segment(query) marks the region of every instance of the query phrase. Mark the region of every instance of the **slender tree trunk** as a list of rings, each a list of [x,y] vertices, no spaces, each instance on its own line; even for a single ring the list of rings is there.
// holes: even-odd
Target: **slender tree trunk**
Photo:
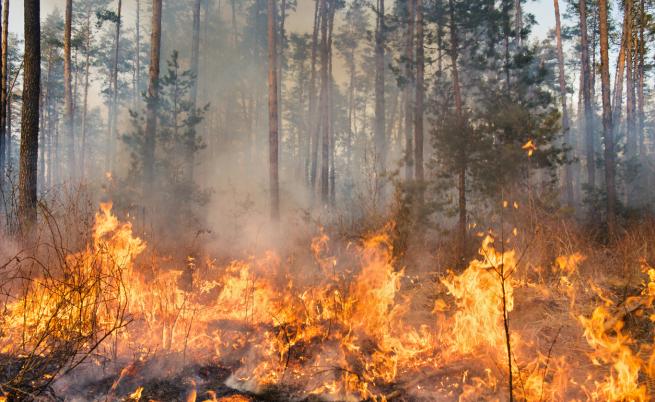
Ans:
[[[278,39],[276,48],[277,50],[277,86],[278,94],[277,98],[278,104],[278,138],[281,138],[285,135],[283,134],[284,126],[282,121],[284,104],[284,98],[282,93],[282,89],[284,81],[285,52],[286,46],[286,35],[285,28],[286,16],[287,0],[281,0],[279,17],[280,21],[279,20]]]
[[[617,124],[614,124],[615,136],[619,129],[619,122],[621,121],[622,117],[623,92],[626,62],[626,51],[628,44],[628,19],[626,14],[624,18],[620,45],[616,68],[614,86],[614,90],[612,100],[612,112],[613,110],[612,120]]]
[[[559,0],[554,0],[554,7],[556,23],[556,32],[557,51],[559,78],[560,93],[562,109],[562,121],[563,139],[565,144],[571,147],[571,140],[570,125],[567,102],[566,80],[563,49],[561,35],[561,24],[559,4]],[[573,186],[572,167],[568,162],[565,167],[565,194],[567,205],[572,206],[574,202]]]
[[[65,134],[65,139],[67,155],[67,173],[65,177],[72,178],[76,167],[74,143],[75,143],[73,124],[73,104],[72,81],[71,37],[72,29],[72,0],[67,0],[65,10],[64,39],[64,112]]]
[[[637,120],[638,124],[637,129],[639,140],[639,153],[640,157],[644,157],[646,153],[645,150],[644,125],[645,121],[644,108],[644,81],[645,53],[646,51],[644,34],[646,21],[645,4],[645,0],[641,0],[639,8],[639,30],[638,63],[637,72],[638,76],[637,97]]]
[[[355,85],[357,68],[355,56],[355,52],[356,46],[352,46],[348,55],[347,62],[349,79],[348,88],[348,125],[347,148],[346,152],[347,158],[347,173],[349,177],[352,177],[353,153],[353,143],[355,135],[355,116],[356,118],[355,109]],[[376,102],[377,100],[377,94],[376,96]],[[376,109],[377,107],[377,101],[376,103]]]
[[[193,17],[193,29],[192,46],[191,67],[191,71],[194,77],[194,81],[191,90],[191,98],[193,113],[196,113],[197,105],[197,99],[199,74],[200,28],[200,14],[201,0],[194,0]],[[194,157],[196,149],[196,139],[195,130],[191,130],[191,134],[186,147],[187,181],[189,183],[193,182],[194,172],[194,166],[195,162]]]
[[[585,141],[587,172],[587,184],[591,189],[595,188],[595,153],[593,121],[593,114],[591,92],[591,74],[590,69],[588,36],[587,25],[586,0],[580,0],[579,5],[581,40],[581,59],[583,87],[584,117]]]
[[[42,86],[39,105],[40,109],[40,116],[39,151],[40,157],[38,158],[39,162],[37,181],[39,182],[41,187],[49,187],[52,183],[53,156],[51,152],[51,148],[49,142],[51,137],[50,133],[52,125],[50,121],[50,79],[52,72],[52,51],[51,48],[48,52],[46,63],[46,76],[41,78]],[[47,159],[47,173],[46,170],[46,157]]]
[[[626,134],[627,141],[626,146],[627,158],[635,158],[637,154],[637,147],[636,128],[634,79],[633,48],[633,18],[632,14],[633,8],[633,0],[624,0],[624,11],[626,22],[626,46],[625,50],[626,68],[625,72],[626,74]]]
[[[154,160],[156,141],[157,119],[159,96],[160,56],[161,46],[162,0],[152,0],[152,14],[150,56],[149,77],[145,138],[143,162],[144,196],[152,194],[154,175]]]
[[[591,59],[590,70],[590,91],[592,102],[595,108],[596,103],[596,99],[597,73],[598,65],[597,61],[598,37],[598,28],[597,30],[598,22],[598,9],[596,8],[592,16],[591,27],[591,44],[590,55]],[[598,138],[595,137],[596,148],[598,146],[597,142]]]
[[[276,221],[279,219],[279,187],[278,164],[278,107],[277,100],[278,93],[277,84],[277,49],[276,5],[275,0],[268,0],[268,86],[269,132],[269,175],[270,197],[271,218]]]
[[[116,23],[115,40],[114,57],[112,65],[112,75],[111,80],[112,92],[112,96],[110,108],[109,125],[108,145],[107,149],[108,157],[106,170],[110,171],[113,170],[116,150],[116,141],[118,106],[118,67],[120,43],[121,16],[122,8],[122,0],[118,0],[117,13],[118,19]],[[158,0],[153,0],[153,8],[154,6],[154,1]]]
[[[336,4],[334,1],[329,1],[329,8],[328,33],[328,67],[327,114],[326,120],[329,134],[329,156],[330,160],[329,175],[329,186],[330,194],[329,203],[333,208],[336,204],[336,182],[335,159],[335,150],[334,119],[334,107],[333,94],[334,86],[332,54],[333,32]]]
[[[0,80],[0,155],[0,193],[4,189],[5,169],[6,162],[5,162],[7,142],[6,127],[6,112],[7,114],[6,101],[7,84],[6,75],[6,65],[4,61],[4,56],[6,53],[6,46],[5,42],[2,42],[1,52],[2,54],[2,64],[0,68],[2,72],[2,77]],[[2,21],[2,26],[0,26],[0,30],[4,31],[3,26],[6,22]]]
[[[614,138],[612,128],[612,117],[610,97],[609,56],[608,9],[607,0],[599,0],[599,17],[600,39],[601,69],[602,102],[603,106],[603,130],[605,151],[605,173],[607,204],[607,215],[608,233],[609,237],[613,239],[617,233],[616,210],[616,199],[617,201],[615,182],[615,161]]]
[[[2,11],[2,29],[1,64],[0,93],[0,137],[5,138],[5,145],[6,153],[0,152],[0,158],[5,161],[0,163],[0,173],[3,177],[0,180],[0,186],[4,177],[3,168],[9,171],[11,167],[11,138],[10,121],[11,119],[10,106],[8,58],[8,37],[9,15],[9,0],[4,0]]]
[[[318,150],[320,130],[320,119],[317,119],[316,106],[316,65],[318,50],[318,33],[321,25],[322,17],[322,4],[320,0],[316,0],[313,32],[312,37],[311,64],[310,86],[309,105],[309,113],[310,119],[313,123],[311,127],[311,166],[309,170],[309,183],[313,192],[316,188],[316,184],[318,161]]]
[[[458,225],[458,255],[460,264],[464,264],[466,259],[467,239],[467,218],[466,177],[468,166],[467,160],[468,156],[467,151],[464,147],[460,151],[459,159],[458,186],[458,210],[459,214]],[[449,0],[450,28],[451,42],[450,51],[455,107],[455,111],[458,124],[463,126],[463,104],[460,85],[458,65],[458,53],[459,42],[453,0]],[[467,143],[464,140],[463,144]]]
[[[7,100],[7,132],[6,130],[7,138],[7,147],[6,145],[7,153],[6,160],[7,170],[11,171],[13,170],[12,155],[13,155],[12,150],[12,113],[13,107],[12,109],[13,94],[10,88]]]
[[[387,145],[385,122],[385,85],[384,81],[385,71],[385,14],[385,9],[384,0],[377,0],[376,32],[375,33],[375,64],[376,68],[375,75],[375,135],[376,156],[378,163],[378,175],[381,175],[386,169]]]
[[[414,4],[415,0],[407,0],[407,17],[408,19],[406,37],[405,58],[405,95],[406,99],[405,110],[405,179],[409,181],[413,179],[414,169],[414,159],[413,155],[414,151],[413,136],[413,104],[412,100],[415,81],[413,76],[414,72],[413,66],[414,62],[414,56],[413,52],[414,48]]]
[[[136,0],[136,10],[135,33],[135,43],[136,47],[135,64],[135,78],[134,99],[134,103],[135,107],[138,104],[140,96],[141,68],[140,64],[141,46],[140,23],[140,10],[141,12],[140,0]]]
[[[324,206],[328,206],[329,196],[329,137],[328,96],[329,75],[328,58],[328,26],[329,24],[327,0],[320,0],[321,28],[320,62],[321,66],[321,88],[319,104],[320,104],[320,112],[321,146],[321,178],[320,182],[321,190],[321,201]]]
[[[86,176],[87,131],[88,104],[90,81],[90,71],[91,39],[92,32],[91,23],[91,18],[92,10],[87,8],[86,23],[85,59],[85,71],[84,86],[81,135],[80,164],[80,173],[83,180]]]
[[[41,68],[40,63],[41,58],[40,39],[40,0],[24,0],[24,74],[22,104],[20,157],[19,190],[19,217],[24,236],[37,221],[37,169],[39,141],[39,101]]]
[[[424,143],[423,121],[424,117],[424,40],[423,13],[423,0],[416,0],[416,77],[415,110],[415,131],[414,135],[415,149],[415,179],[421,183],[424,179],[424,167],[423,163]]]

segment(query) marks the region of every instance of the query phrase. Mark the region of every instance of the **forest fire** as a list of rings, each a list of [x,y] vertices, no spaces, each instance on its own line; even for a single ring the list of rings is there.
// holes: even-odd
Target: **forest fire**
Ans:
[[[0,402],[224,402],[641,401],[655,400],[655,85],[654,74],[655,0],[311,0],[0,0]]]
[[[32,366],[46,379],[65,374],[53,386],[71,397],[100,380],[92,377],[79,381],[78,370],[99,373],[114,379],[92,399],[158,400],[148,395],[153,372],[164,378],[177,375],[186,365],[208,364],[229,369],[222,386],[235,392],[222,401],[254,398],[276,389],[290,399],[361,400],[428,399],[467,400],[508,398],[507,377],[512,369],[513,397],[522,400],[648,400],[649,391],[643,379],[650,375],[655,355],[649,342],[641,344],[622,330],[625,314],[641,311],[636,319],[648,321],[655,288],[655,270],[644,263],[644,286],[641,294],[630,297],[619,307],[600,293],[596,299],[602,304],[576,317],[570,307],[575,301],[570,277],[577,275],[577,267],[584,258],[579,254],[557,257],[552,267],[561,277],[551,283],[536,283],[521,271],[521,262],[515,250],[498,251],[497,240],[490,233],[482,242],[478,257],[462,272],[451,271],[431,287],[442,288],[431,313],[417,302],[423,289],[411,289],[411,281],[397,265],[390,236],[393,224],[348,245],[342,255],[331,255],[330,239],[322,232],[308,245],[313,261],[303,268],[304,276],[294,273],[291,262],[272,252],[220,266],[209,260],[201,264],[190,258],[186,266],[164,270],[162,261],[133,233],[131,224],[120,222],[112,213],[110,204],[103,204],[94,221],[92,243],[80,252],[61,257],[64,269],[24,283],[20,274],[15,276],[15,301],[7,303],[2,325],[2,354],[35,361]],[[544,303],[559,303],[569,316],[546,346],[539,344],[539,335],[515,308],[530,298],[545,296]],[[37,362],[39,358],[57,358],[62,347],[94,351],[88,355],[72,355],[66,365],[52,371],[52,363]],[[564,326],[579,338],[562,349],[553,347]],[[202,385],[200,378],[189,380],[194,402]],[[6,399],[19,397],[10,387],[2,388]],[[428,313],[419,319],[411,310],[423,309]],[[216,390],[206,389],[211,401],[216,399]],[[572,347],[583,354],[566,353]]]

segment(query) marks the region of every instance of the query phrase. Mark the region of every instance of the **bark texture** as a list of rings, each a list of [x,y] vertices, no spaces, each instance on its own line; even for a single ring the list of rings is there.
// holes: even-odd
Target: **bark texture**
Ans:
[[[279,187],[278,158],[278,98],[277,52],[276,5],[275,0],[268,0],[268,95],[269,129],[269,177],[271,218],[274,220],[279,220]]]
[[[154,177],[154,159],[156,140],[158,99],[159,95],[161,36],[162,0],[152,0],[151,44],[150,53],[149,80],[147,96],[147,110],[144,149],[143,155],[144,159],[143,163],[144,195],[150,194]]]
[[[39,138],[39,101],[41,68],[40,63],[41,59],[40,36],[40,0],[24,0],[24,36],[25,40],[24,75],[21,120],[20,166],[19,177],[19,217],[23,234],[26,235],[37,219],[37,173]]]

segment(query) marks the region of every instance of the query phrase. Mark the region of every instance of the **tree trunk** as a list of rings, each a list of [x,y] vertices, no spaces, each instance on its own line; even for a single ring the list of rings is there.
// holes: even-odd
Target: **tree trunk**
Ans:
[[[76,169],[74,144],[75,144],[73,124],[73,104],[72,81],[71,37],[72,29],[72,0],[66,0],[65,13],[64,36],[64,111],[65,139],[67,155],[67,173],[65,177],[72,178]]]
[[[277,98],[278,108],[278,138],[283,138],[283,127],[282,120],[284,103],[284,99],[282,93],[282,87],[284,80],[285,53],[286,39],[285,25],[286,19],[287,0],[281,0],[279,19],[278,40],[276,46],[277,53],[276,57],[277,69],[277,86],[278,94]]]
[[[335,146],[334,121],[334,105],[333,96],[334,88],[332,47],[333,39],[333,35],[334,21],[336,9],[336,4],[333,0],[329,2],[328,25],[328,41],[327,45],[328,53],[328,72],[327,107],[327,127],[329,135],[329,193],[329,205],[333,207],[336,205],[336,183],[335,160]]]
[[[320,109],[319,116],[320,114],[321,146],[321,179],[320,183],[321,189],[321,201],[324,206],[327,206],[329,199],[329,132],[328,101],[329,70],[328,63],[328,27],[329,23],[327,3],[328,0],[320,0],[321,28],[321,40],[320,53],[321,75]]]
[[[156,140],[157,118],[159,91],[161,38],[162,0],[152,0],[151,44],[150,55],[149,77],[145,139],[143,161],[144,196],[152,194],[154,175],[154,160]]]
[[[556,23],[556,31],[557,53],[558,63],[559,81],[562,110],[562,123],[563,139],[565,144],[571,146],[571,141],[570,124],[568,112],[565,69],[563,49],[561,35],[561,24],[559,4],[559,0],[554,0],[554,7]],[[573,206],[574,200],[573,187],[572,166],[568,162],[565,167],[565,193],[566,201],[569,206]]]
[[[346,62],[348,69],[349,82],[348,85],[348,128],[346,158],[347,170],[346,174],[352,178],[353,152],[353,145],[356,131],[355,129],[356,125],[355,120],[356,116],[355,109],[355,91],[357,67],[355,56],[355,46],[351,46]],[[379,138],[375,136],[376,152],[379,156],[379,149],[377,139]],[[376,92],[377,90],[377,58],[376,60]],[[378,107],[377,100],[377,91],[376,94],[376,112]]]
[[[2,54],[1,70],[2,77],[0,80],[0,155],[0,192],[4,189],[5,170],[6,161],[5,163],[7,142],[6,127],[6,115],[7,111],[6,104],[6,94],[7,90],[6,69],[5,57],[6,51],[6,43],[2,42],[1,52]],[[0,26],[0,30],[4,31],[3,27],[6,23],[2,20],[2,26]]]
[[[117,14],[118,18],[116,25],[115,40],[114,57],[112,67],[112,75],[111,80],[112,92],[112,96],[110,108],[109,125],[109,134],[107,140],[108,144],[107,151],[108,156],[106,169],[109,171],[113,170],[116,150],[115,149],[116,144],[115,143],[118,108],[117,100],[118,96],[118,67],[120,43],[120,30],[121,24],[122,0],[118,0]],[[153,0],[153,9],[154,7],[154,2],[159,0]]]
[[[136,8],[135,31],[135,43],[136,47],[135,64],[135,77],[134,100],[135,107],[138,103],[140,95],[141,70],[140,61],[141,47],[140,24],[140,12],[141,8],[140,4],[140,0],[136,0]]]
[[[279,219],[279,187],[278,164],[278,107],[277,100],[278,93],[277,84],[277,48],[276,5],[275,0],[268,0],[268,92],[269,130],[269,175],[270,197],[271,218],[276,221]]]
[[[316,106],[316,64],[318,49],[318,33],[321,25],[322,17],[322,4],[320,0],[316,0],[313,32],[312,37],[311,64],[310,86],[309,103],[309,113],[310,119],[313,123],[311,126],[311,150],[309,176],[308,182],[310,183],[312,194],[316,187],[316,183],[318,162],[318,147],[320,131],[320,119],[317,119]]]
[[[19,188],[19,217],[24,236],[37,221],[37,172],[39,133],[39,101],[41,68],[40,63],[41,58],[40,39],[40,0],[24,0],[24,75],[22,105],[20,159]]]
[[[2,29],[1,64],[0,93],[0,137],[5,137],[5,145],[6,153],[0,155],[0,159],[6,156],[4,163],[0,163],[0,174],[3,173],[3,166],[8,172],[11,167],[11,137],[10,122],[11,118],[9,78],[8,59],[8,44],[9,10],[9,0],[4,0],[2,11]],[[2,183],[2,178],[0,178],[0,183]]]
[[[413,155],[414,151],[413,138],[413,119],[412,115],[413,107],[413,86],[415,82],[413,76],[414,54],[413,56],[414,44],[414,0],[407,0],[407,16],[408,20],[407,25],[405,55],[405,95],[406,99],[405,110],[405,179],[409,181],[413,179],[414,169],[414,160]]]
[[[415,149],[415,179],[421,183],[424,179],[424,167],[423,163],[424,137],[423,127],[424,111],[424,38],[423,15],[423,0],[416,0],[416,77],[415,110],[415,131],[414,135]]]
[[[586,4],[586,0],[580,0],[579,5],[581,40],[581,59],[583,87],[584,117],[585,141],[587,172],[587,184],[591,189],[595,188],[595,155],[592,102],[591,93],[591,78],[587,23]]]
[[[466,176],[468,167],[467,159],[468,157],[466,149],[462,148],[459,155],[458,184],[458,246],[458,250],[459,264],[465,264],[466,259],[467,239],[467,217]],[[463,125],[463,105],[459,78],[458,63],[458,50],[459,45],[453,0],[449,0],[450,28],[451,42],[450,51],[455,107],[455,111],[458,125]]]
[[[39,152],[40,154],[37,180],[42,187],[49,187],[52,182],[51,178],[52,164],[53,159],[49,142],[50,138],[49,132],[51,128],[49,106],[50,108],[50,78],[52,71],[52,52],[50,49],[47,56],[45,72],[46,76],[41,78],[42,86],[39,105],[40,111],[40,127],[39,140],[40,146]],[[46,156],[47,158],[47,173],[46,170]]]
[[[191,98],[193,113],[196,113],[197,103],[199,63],[200,27],[200,14],[201,0],[194,0],[193,17],[193,31],[192,44],[191,67],[191,71],[194,77],[194,81],[191,90]],[[190,183],[193,181],[194,173],[196,139],[195,130],[191,130],[191,136],[187,139],[188,143],[186,148],[187,182]]]
[[[644,84],[645,53],[646,51],[644,34],[646,21],[645,4],[645,0],[641,0],[639,8],[639,36],[637,71],[638,76],[637,97],[637,131],[639,139],[639,153],[640,157],[645,156],[645,135],[644,131],[645,127],[644,100]]]
[[[612,116],[610,98],[609,54],[608,11],[607,0],[599,0],[599,14],[601,69],[602,102],[603,108],[603,130],[605,151],[605,173],[607,204],[607,214],[608,234],[611,239],[615,238],[617,228],[616,215],[616,205],[615,170],[615,162],[614,139],[612,128]]]
[[[85,58],[85,70],[84,89],[83,102],[82,119],[80,155],[80,174],[83,179],[86,177],[86,162],[87,140],[86,136],[88,123],[87,119],[88,111],[88,100],[90,81],[90,65],[91,43],[91,33],[92,35],[91,20],[92,11],[90,7],[87,11],[86,20],[86,25]]]
[[[375,75],[375,141],[378,175],[382,175],[386,168],[387,144],[385,124],[385,85],[384,81],[385,71],[385,9],[384,0],[377,0],[378,5],[377,10],[375,41],[375,64],[376,68]]]
[[[633,0],[624,0],[624,11],[626,22],[626,46],[625,50],[626,68],[625,72],[626,86],[626,152],[629,159],[636,157],[637,153],[636,122],[635,109],[635,99],[634,80],[633,47],[634,43],[633,38],[633,18],[632,14],[633,8]]]
[[[626,53],[628,37],[628,29],[629,31],[627,13],[624,17],[621,40],[617,62],[615,75],[614,90],[612,100],[612,109],[613,113],[612,118],[613,122],[615,122],[614,127],[615,132],[618,132],[619,126],[618,122],[620,122],[622,117],[623,91],[625,73],[626,59]]]

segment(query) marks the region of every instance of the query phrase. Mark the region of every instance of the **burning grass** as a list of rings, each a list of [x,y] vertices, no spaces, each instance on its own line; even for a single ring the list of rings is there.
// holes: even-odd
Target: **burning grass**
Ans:
[[[159,255],[134,234],[130,222],[120,222],[111,212],[111,204],[103,204],[96,216],[90,243],[78,253],[54,247],[56,257],[46,265],[36,257],[14,259],[5,267],[4,306],[0,344],[2,371],[0,390],[10,400],[65,397],[69,400],[346,400],[507,400],[511,396],[517,400],[647,400],[652,394],[647,385],[655,372],[655,357],[652,346],[652,304],[655,293],[655,271],[644,257],[630,281],[618,281],[620,275],[597,275],[598,253],[588,248],[540,259],[520,249],[519,232],[505,239],[492,233],[485,234],[477,257],[463,270],[437,274],[417,272],[402,267],[392,245],[393,224],[338,248],[322,230],[305,251],[284,255],[272,251],[223,264],[209,257],[191,258],[179,266]]]

